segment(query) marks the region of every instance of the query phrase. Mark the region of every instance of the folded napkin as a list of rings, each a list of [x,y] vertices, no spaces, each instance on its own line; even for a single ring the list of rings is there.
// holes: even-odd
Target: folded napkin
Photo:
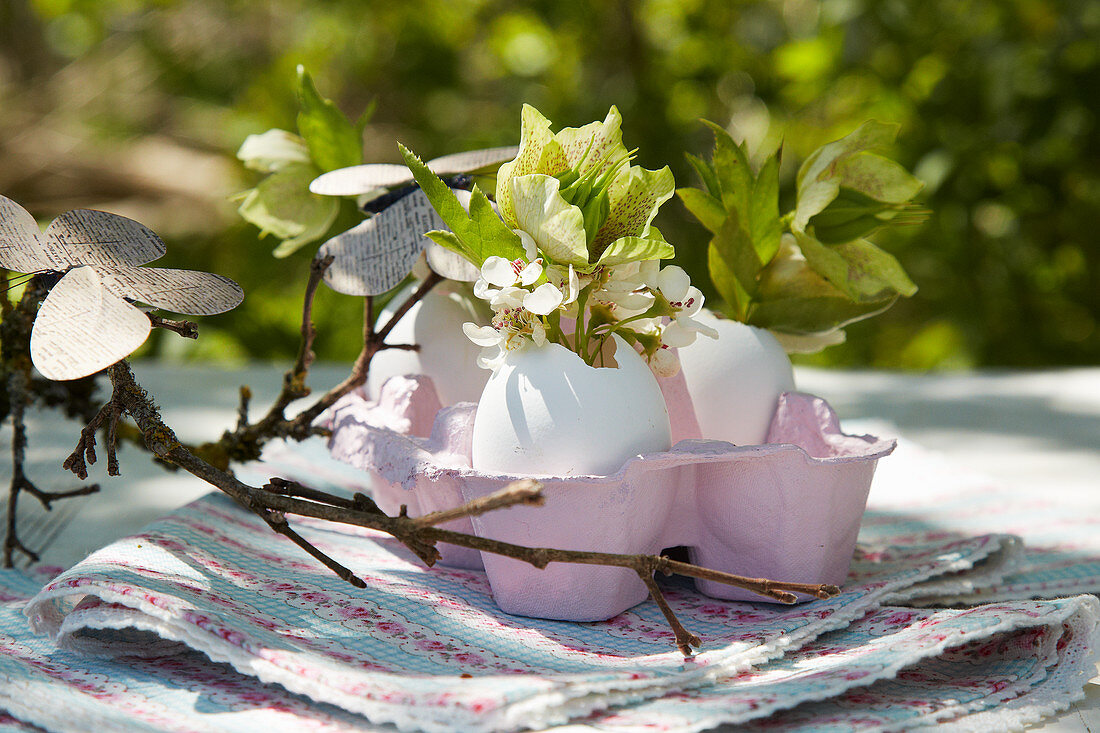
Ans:
[[[963,469],[910,441],[900,440],[896,452],[879,466],[861,528],[859,542],[877,544],[915,544],[935,542],[982,533],[1001,533],[1019,536],[1025,548],[1014,570],[995,582],[971,588],[966,584],[938,587],[931,585],[926,593],[913,592],[911,602],[958,605],[1013,599],[1044,598],[1100,592],[1100,493],[1095,488],[1008,486]]]
[[[593,713],[568,729],[612,731],[698,731],[720,724],[763,720],[763,727],[853,730],[882,730],[947,719],[978,721],[975,731],[1005,720],[1028,722],[1067,705],[1088,674],[1096,645],[1097,603],[1085,597],[1055,602],[1020,601],[965,611],[892,608],[873,610],[844,629],[827,633],[772,662],[735,674],[718,676],[711,684]],[[339,731],[380,729],[368,721],[332,705],[320,704],[211,660],[182,643],[170,643],[135,630],[143,626],[131,603],[108,604],[94,596],[84,597],[64,621],[69,639],[110,653],[100,658],[57,647],[49,638],[32,635],[22,611],[42,580],[3,570],[0,581],[0,706],[26,721],[57,731],[110,730]],[[997,544],[997,537],[985,539],[941,553],[941,558],[958,569]],[[869,577],[876,561],[889,577],[901,569],[904,552],[855,563]],[[750,609],[743,604],[710,601],[706,615],[732,618]],[[669,597],[681,608],[694,591],[686,586],[668,588]],[[14,720],[7,722],[12,730],[30,730]],[[46,585],[56,588],[69,573]],[[113,630],[117,625],[130,630],[123,635]]]
[[[362,591],[344,583],[224,496],[210,495],[95,553],[44,586],[24,609],[34,631],[47,634],[60,647],[107,655],[165,655],[170,642],[180,642],[244,674],[382,723],[427,730],[502,730],[558,724],[618,704],[660,697],[728,679],[863,617],[895,592],[940,574],[962,572],[1004,551],[1005,538],[992,535],[857,556],[851,581],[836,598],[791,607],[716,601],[685,587],[671,587],[667,597],[681,620],[704,640],[704,651],[688,663],[674,649],[671,633],[656,605],[648,601],[606,622],[580,624],[513,617],[495,609],[483,573],[449,568],[427,569],[392,538],[362,529],[301,520],[302,535],[356,571],[368,584]],[[838,692],[835,678],[820,695]],[[912,655],[898,658],[898,667],[913,661]]]

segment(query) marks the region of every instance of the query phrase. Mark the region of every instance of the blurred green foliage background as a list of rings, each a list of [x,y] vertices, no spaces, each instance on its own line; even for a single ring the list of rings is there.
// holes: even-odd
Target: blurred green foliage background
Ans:
[[[921,199],[934,213],[928,223],[876,240],[900,259],[921,291],[886,314],[848,328],[849,342],[808,359],[816,363],[923,369],[1100,363],[1100,3],[1045,0],[649,0],[593,3],[586,0],[407,0],[397,3],[326,0],[6,0],[0,4],[0,191],[44,218],[77,206],[107,209],[136,218],[160,232],[170,244],[163,265],[212,270],[238,279],[248,293],[244,307],[203,323],[197,344],[157,334],[146,349],[167,358],[291,358],[295,350],[302,288],[313,246],[284,261],[270,257],[274,245],[238,219],[230,197],[256,181],[232,156],[245,136],[274,126],[294,130],[294,66],[305,64],[323,91],[354,119],[374,99],[378,101],[365,141],[367,161],[397,162],[397,139],[426,157],[517,141],[520,104],[529,101],[561,127],[603,118],[611,103],[621,108],[627,145],[640,147],[638,163],[653,168],[669,163],[680,185],[695,183],[682,152],[708,153],[712,140],[697,118],[717,120],[759,154],[784,141],[783,186],[789,196],[798,162],[814,148],[873,118],[903,125],[894,155],[927,184]],[[351,359],[359,348],[361,301],[322,290],[317,309],[320,358]],[[706,233],[675,200],[666,205],[657,223],[701,283]]]

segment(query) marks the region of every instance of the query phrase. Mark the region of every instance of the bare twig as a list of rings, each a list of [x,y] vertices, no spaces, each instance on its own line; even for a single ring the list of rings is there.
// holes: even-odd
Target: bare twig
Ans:
[[[673,632],[677,647],[685,657],[691,657],[693,648],[701,646],[702,642],[699,637],[685,628],[676,616],[656,581],[652,572],[638,571],[639,576],[646,585],[650,595],[661,611]]]
[[[368,296],[366,300],[364,320],[364,343],[348,377],[338,385],[327,392],[311,406],[298,415],[293,421],[297,431],[302,431],[313,423],[319,415],[334,404],[340,398],[365,383],[372,358],[380,350],[402,347],[385,344],[385,340],[400,320],[414,305],[422,300],[444,278],[431,271],[427,277],[408,299],[403,302],[378,332],[373,330],[373,299]],[[408,348],[416,348],[414,344]]]
[[[16,517],[19,495],[24,492],[34,496],[46,510],[51,510],[53,501],[95,493],[100,489],[97,483],[66,491],[48,492],[40,489],[26,477],[24,465],[27,441],[24,414],[27,398],[26,387],[29,380],[24,370],[16,369],[8,374],[7,386],[11,407],[12,431],[12,477],[9,490],[7,526],[3,556],[4,567],[13,567],[13,554],[17,549],[34,562],[38,562],[39,554],[22,543],[18,536]]]
[[[473,500],[453,509],[438,511],[423,515],[414,519],[417,524],[424,526],[434,526],[457,519],[476,516],[492,511],[521,504],[541,505],[545,502],[541,492],[542,484],[532,479],[527,479],[514,482],[504,489],[491,495]]]
[[[198,335],[198,326],[193,322],[185,320],[174,320],[166,319],[152,313],[146,313],[153,327],[168,330],[176,333],[182,337],[190,339],[197,339]]]

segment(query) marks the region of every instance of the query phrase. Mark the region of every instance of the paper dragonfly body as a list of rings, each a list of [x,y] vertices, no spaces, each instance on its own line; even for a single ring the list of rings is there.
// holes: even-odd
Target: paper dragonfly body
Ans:
[[[392,164],[368,164],[331,171],[315,179],[309,187],[314,194],[332,196],[359,196],[385,191],[382,195],[371,199],[364,208],[369,212],[378,212],[357,226],[327,241],[318,252],[320,256],[332,255],[335,259],[324,275],[326,283],[333,289],[346,294],[366,296],[384,293],[399,284],[410,273],[423,251],[430,268],[447,279],[473,282],[479,275],[477,268],[459,255],[428,240],[424,235],[427,231],[448,229],[427,198],[413,182],[413,175],[406,166]],[[512,146],[453,154],[429,161],[426,166],[454,187],[466,183],[471,175],[493,174],[499,165],[514,158],[519,148]],[[455,193],[464,205],[468,205],[469,193],[459,190]]]
[[[194,315],[212,315],[232,309],[243,300],[243,291],[234,281],[218,275],[198,271],[139,267],[162,256],[167,248],[155,233],[134,220],[104,212],[78,209],[60,214],[43,234],[32,216],[16,203],[0,195],[0,267],[20,273],[62,273],[62,277],[51,290],[37,314],[31,336],[30,351],[33,364],[48,379],[69,380],[91,375],[128,356],[145,341],[152,327],[149,317],[131,303],[138,302],[173,312]]]

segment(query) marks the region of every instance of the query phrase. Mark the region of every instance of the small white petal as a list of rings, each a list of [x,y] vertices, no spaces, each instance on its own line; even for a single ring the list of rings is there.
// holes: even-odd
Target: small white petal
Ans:
[[[479,326],[472,322],[465,322],[462,328],[465,335],[475,344],[479,346],[486,347],[498,345],[502,339],[501,335],[496,329],[491,326]]]
[[[696,338],[696,331],[686,328],[677,321],[674,321],[665,327],[661,334],[661,340],[663,344],[673,348],[680,348],[685,347],[693,343]]]
[[[643,312],[649,308],[654,302],[654,297],[651,293],[645,292],[621,292],[605,291],[599,294],[599,299],[614,303],[624,309],[632,311],[638,311]]]
[[[479,278],[475,283],[473,289],[474,295],[483,300],[492,300],[496,295],[500,293],[500,290],[490,287],[488,282],[486,282],[483,278]]]
[[[695,332],[713,339],[718,339],[719,337],[717,330],[698,321],[689,317],[681,316],[676,322],[685,327]]]
[[[543,272],[543,266],[540,262],[534,261],[529,264],[520,271],[518,278],[521,285],[528,286],[537,281],[541,276]]]
[[[557,287],[550,283],[545,283],[528,294],[523,298],[523,305],[525,309],[538,315],[547,315],[559,307],[563,301],[563,295]]]
[[[508,286],[496,292],[490,301],[490,306],[495,312],[507,308],[519,308],[523,306],[525,297],[530,293],[522,288],[512,286]]]
[[[660,290],[670,302],[682,302],[690,287],[690,278],[684,270],[678,266],[673,265],[661,269],[657,277],[657,282]]]
[[[571,264],[568,271],[568,291],[563,302],[567,304],[575,302],[579,293],[579,280],[574,268]]]
[[[491,284],[499,287],[503,287],[515,285],[517,281],[516,273],[510,261],[503,257],[497,256],[491,256],[485,260],[481,268],[482,278]]]
[[[636,279],[645,285],[651,288],[658,288],[658,279],[660,267],[659,260],[639,261]]]
[[[477,367],[494,371],[504,362],[506,354],[505,350],[499,346],[495,346],[485,348],[481,351],[477,359]]]
[[[693,286],[688,288],[687,292],[681,302],[683,303],[682,308],[677,315],[678,318],[695,316],[701,310],[704,301],[704,297],[700,290]]]
[[[528,233],[520,229],[514,229],[513,232],[517,234],[520,239],[525,252],[527,261],[534,261],[538,256],[537,245],[533,237]]]
[[[541,321],[535,321],[532,327],[532,339],[536,346],[542,346],[547,342],[545,325],[543,325]]]
[[[646,318],[626,323],[623,327],[640,334],[645,334],[656,335],[660,330],[661,322],[661,318]]]

